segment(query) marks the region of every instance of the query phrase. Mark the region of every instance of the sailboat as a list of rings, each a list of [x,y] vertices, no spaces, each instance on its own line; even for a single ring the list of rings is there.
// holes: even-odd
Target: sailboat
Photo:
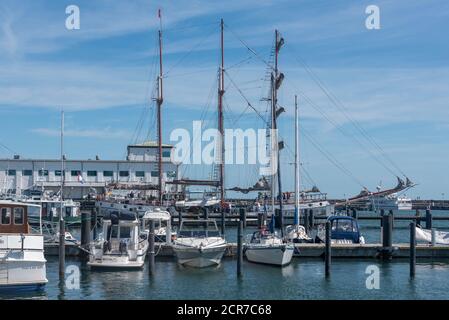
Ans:
[[[283,210],[282,196],[279,197],[280,228],[281,234],[279,235],[275,230],[274,193],[274,179],[277,172],[279,195],[282,195],[280,170],[279,145],[277,139],[277,135],[271,137],[271,163],[273,168],[275,166],[273,156],[275,151],[277,154],[277,170],[273,174],[271,181],[271,194],[272,210],[271,221],[269,230],[264,226],[259,230],[253,233],[245,244],[244,249],[247,260],[251,262],[281,266],[288,265],[291,261],[294,251],[294,247],[292,243],[285,240],[283,236],[283,225],[282,208]],[[277,118],[280,113],[280,109],[277,105],[277,91],[283,78],[283,74],[278,72],[277,64],[279,51],[284,41],[283,38],[279,38],[279,33],[276,29],[275,34],[275,66],[271,78],[271,100],[272,104],[271,119],[271,128],[277,130]]]
[[[312,242],[312,238],[309,237],[304,227],[299,224],[300,204],[299,194],[300,184],[299,177],[300,179],[299,160],[299,145],[298,110],[297,97],[295,94],[295,161],[294,165],[295,169],[295,203],[294,220],[294,224],[286,227],[286,237],[289,241],[294,242]]]

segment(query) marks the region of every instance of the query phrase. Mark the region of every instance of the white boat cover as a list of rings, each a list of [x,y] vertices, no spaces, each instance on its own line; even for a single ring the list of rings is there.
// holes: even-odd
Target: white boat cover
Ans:
[[[418,227],[416,229],[416,239],[419,241],[423,241],[431,243],[432,241],[431,230]],[[437,231],[435,231],[435,242],[436,244],[449,245],[449,232]]]

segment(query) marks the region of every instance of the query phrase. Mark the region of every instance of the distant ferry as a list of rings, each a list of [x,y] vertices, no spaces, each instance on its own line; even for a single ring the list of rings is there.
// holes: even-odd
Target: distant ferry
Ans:
[[[412,210],[412,199],[405,196],[399,196],[395,193],[389,195],[385,196],[377,196],[370,199],[370,206],[371,211],[382,210]]]

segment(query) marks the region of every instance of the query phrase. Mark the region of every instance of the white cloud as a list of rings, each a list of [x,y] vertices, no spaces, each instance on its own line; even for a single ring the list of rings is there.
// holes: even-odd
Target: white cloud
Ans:
[[[68,137],[89,138],[114,139],[120,138],[127,139],[129,138],[130,134],[127,130],[118,130],[107,127],[100,129],[69,129],[64,131],[64,135]],[[51,136],[53,137],[60,136],[60,130],[55,129],[43,128],[35,128],[30,130],[31,132],[46,136]]]

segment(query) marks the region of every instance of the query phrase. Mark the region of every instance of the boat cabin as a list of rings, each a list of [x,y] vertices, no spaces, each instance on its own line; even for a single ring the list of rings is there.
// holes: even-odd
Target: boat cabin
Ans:
[[[122,253],[126,253],[128,249],[137,250],[140,238],[139,229],[140,224],[138,220],[134,215],[112,215],[107,219],[103,219],[103,235],[106,246],[104,247],[105,251],[121,254]]]
[[[30,234],[30,229],[28,221],[28,215],[29,207],[36,211],[40,212],[40,207],[18,202],[9,201],[5,200],[6,201],[0,201],[0,233],[7,234],[17,233],[18,234]]]
[[[142,228],[145,232],[149,232],[150,228],[151,221],[154,221],[155,241],[158,242],[162,242],[170,244],[172,240],[176,235],[176,233],[172,232],[171,223],[171,216],[169,212],[160,210],[160,208],[156,208],[145,213],[142,218]]]
[[[332,216],[327,219],[331,222],[331,239],[338,243],[344,243],[348,242],[353,243],[361,243],[363,238],[360,233],[359,226],[357,220],[352,217],[348,216]]]

